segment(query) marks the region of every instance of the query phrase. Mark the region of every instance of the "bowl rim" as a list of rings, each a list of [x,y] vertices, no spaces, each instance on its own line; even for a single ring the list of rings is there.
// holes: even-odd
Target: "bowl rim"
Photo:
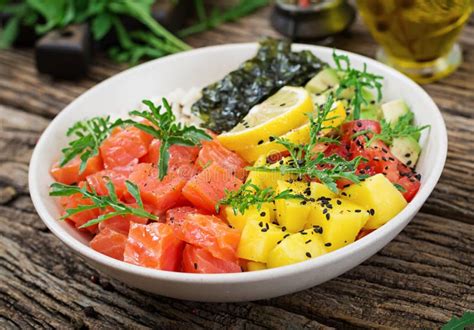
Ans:
[[[252,272],[217,274],[194,274],[153,269],[143,267],[120,261],[97,252],[70,235],[54,217],[50,216],[47,208],[41,198],[39,183],[35,179],[35,168],[41,159],[41,150],[56,129],[55,122],[68,114],[68,110],[90,94],[99,92],[108,84],[109,80],[119,77],[125,78],[137,71],[171,59],[185,58],[200,53],[219,51],[229,48],[237,50],[251,47],[256,48],[257,42],[249,43],[234,43],[204,47],[183,52],[150,61],[118,73],[97,84],[83,93],[66,106],[49,124],[40,137],[35,147],[30,161],[28,177],[30,195],[36,210],[41,219],[56,237],[76,253],[89,259],[96,263],[104,265],[115,270],[157,280],[174,282],[215,284],[230,283],[241,283],[264,280],[269,278],[284,277],[318,268],[350,256],[386,235],[397,227],[399,223],[405,221],[413,217],[424,203],[436,185],[443,170],[447,155],[447,133],[445,123],[440,111],[434,101],[419,85],[403,74],[371,58],[347,51],[321,46],[297,43],[292,44],[294,50],[307,49],[316,54],[320,51],[327,52],[335,49],[338,53],[348,55],[382,71],[387,71],[394,76],[403,84],[408,84],[411,88],[424,97],[434,111],[430,112],[437,124],[438,136],[436,143],[438,156],[431,172],[413,200],[398,214],[383,226],[366,236],[344,247],[324,255],[295,264]]]

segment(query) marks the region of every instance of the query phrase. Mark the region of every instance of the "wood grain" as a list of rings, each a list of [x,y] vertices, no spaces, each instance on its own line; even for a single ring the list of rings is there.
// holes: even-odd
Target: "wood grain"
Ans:
[[[291,295],[263,301],[234,304],[209,304],[186,302],[152,295],[130,288],[95,271],[74,254],[49,232],[37,215],[29,197],[27,183],[28,163],[37,140],[51,119],[65,106],[88,88],[126,68],[99,56],[86,78],[76,82],[56,80],[36,74],[32,51],[27,49],[0,51],[0,328],[171,328],[329,328],[435,328],[467,310],[474,310],[474,98],[474,21],[472,17],[461,37],[465,61],[457,72],[444,80],[424,87],[441,109],[449,132],[449,148],[446,166],[439,183],[421,211],[399,236],[376,255],[344,275],[317,287]],[[222,43],[255,41],[262,36],[277,36],[268,23],[269,8],[241,20],[189,38],[188,42],[196,47]],[[348,33],[336,39],[332,45],[369,56],[374,56],[375,44],[361,23],[357,22]]]

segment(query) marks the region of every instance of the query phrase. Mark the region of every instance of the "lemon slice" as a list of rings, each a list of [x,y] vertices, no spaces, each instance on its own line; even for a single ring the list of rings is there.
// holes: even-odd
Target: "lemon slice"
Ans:
[[[242,148],[236,150],[236,152],[248,162],[252,163],[258,159],[262,155],[270,155],[287,150],[284,146],[274,141],[272,141]],[[328,115],[329,120],[323,123],[323,127],[327,127],[321,131],[321,135],[325,135],[331,131],[328,127],[339,127],[346,118],[346,113],[345,108],[342,102],[338,101],[334,103],[332,110],[331,110]],[[290,131],[280,137],[296,144],[304,144],[309,142],[310,134],[310,128],[309,121],[303,125]]]
[[[242,121],[230,131],[219,135],[218,139],[223,145],[232,150],[238,150],[252,145],[256,145],[268,142],[270,137],[275,136],[279,136],[305,123],[308,119],[307,114],[313,112],[314,107],[309,93],[303,87],[293,87],[285,86],[276,93],[260,104],[253,107]]]

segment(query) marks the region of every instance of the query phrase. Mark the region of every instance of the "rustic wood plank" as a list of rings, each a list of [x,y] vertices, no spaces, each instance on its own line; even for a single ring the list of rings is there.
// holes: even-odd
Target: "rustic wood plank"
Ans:
[[[436,328],[466,310],[474,310],[474,240],[472,235],[474,218],[474,85],[474,19],[472,16],[461,38],[465,61],[457,72],[442,81],[424,86],[443,112],[449,132],[449,147],[447,164],[439,183],[422,210],[400,235],[376,255],[344,275],[315,288],[291,295],[257,302],[234,304],[207,304],[187,302],[156,296],[126,287],[91,268],[50,233],[37,215],[28,194],[27,181],[28,162],[38,137],[53,117],[73,99],[92,86],[126,67],[98,57],[86,78],[76,82],[56,80],[35,73],[32,51],[23,49],[0,51],[0,237],[0,328],[146,328],[150,327],[167,328],[187,327],[192,328],[318,328],[331,327],[352,329],[380,327],[403,328]],[[268,24],[269,7],[237,22],[229,23],[211,31],[190,37],[187,41],[196,47],[222,43],[255,41],[264,36],[279,36]],[[331,45],[369,56],[374,56],[375,44],[359,20],[349,32],[335,40]]]

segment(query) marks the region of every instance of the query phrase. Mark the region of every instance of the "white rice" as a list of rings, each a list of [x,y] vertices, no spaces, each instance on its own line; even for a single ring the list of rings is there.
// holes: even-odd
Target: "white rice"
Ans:
[[[154,96],[149,98],[147,98],[156,104],[162,104],[162,98],[165,97],[170,104],[173,112],[176,117],[176,119],[184,124],[193,125],[198,127],[202,124],[202,120],[191,112],[191,108],[194,103],[201,98],[201,89],[194,87],[186,91],[180,88],[177,88],[167,95]],[[143,110],[147,108],[142,102],[139,106],[139,110]]]

